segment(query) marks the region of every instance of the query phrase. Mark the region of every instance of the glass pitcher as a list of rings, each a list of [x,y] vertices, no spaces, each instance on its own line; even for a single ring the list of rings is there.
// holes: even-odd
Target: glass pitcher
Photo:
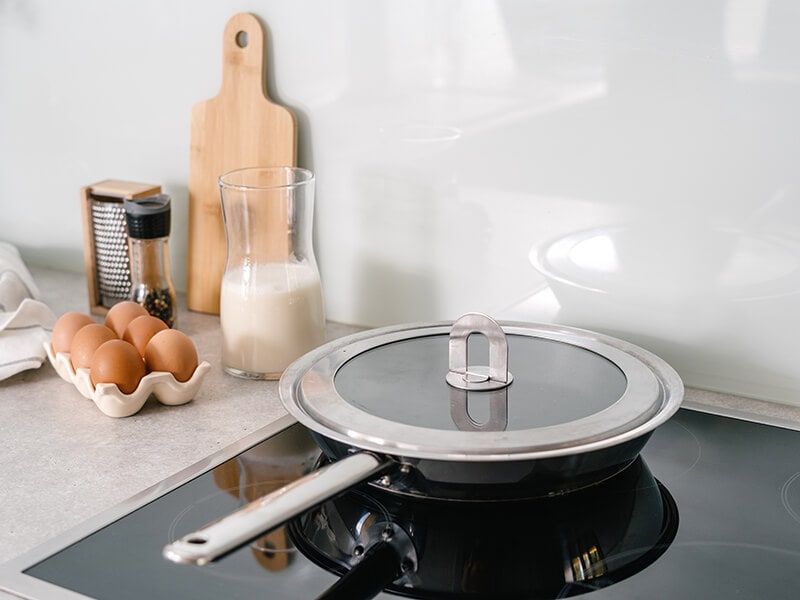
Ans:
[[[325,341],[325,321],[320,277],[312,246],[312,230],[315,177],[310,170],[288,167],[257,167],[232,171],[219,177],[222,208],[227,244],[227,257],[221,285],[220,312],[223,369],[229,374],[252,379],[278,379],[289,364]]]

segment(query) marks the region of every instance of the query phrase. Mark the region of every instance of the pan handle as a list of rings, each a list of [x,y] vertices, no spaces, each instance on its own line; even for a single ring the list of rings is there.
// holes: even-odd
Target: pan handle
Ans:
[[[163,556],[170,561],[186,564],[202,565],[238,548],[256,538],[281,525],[305,511],[341,493],[354,485],[396,466],[395,461],[365,452],[360,452],[346,457],[311,473],[246,505],[237,511],[180,538],[164,547]]]

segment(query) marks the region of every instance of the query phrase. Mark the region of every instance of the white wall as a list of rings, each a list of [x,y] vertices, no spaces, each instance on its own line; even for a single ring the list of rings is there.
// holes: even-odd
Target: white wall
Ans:
[[[222,30],[228,18],[240,10],[256,13],[269,29],[269,84],[275,100],[292,108],[300,121],[300,164],[317,172],[316,246],[330,319],[369,325],[452,318],[473,309],[504,318],[554,321],[612,332],[650,348],[674,364],[689,384],[800,405],[800,371],[796,346],[800,325],[800,8],[793,0],[529,1],[300,1],[285,2],[0,0],[0,238],[17,244],[28,261],[82,270],[79,187],[109,177],[161,184],[174,198],[172,259],[177,286],[185,287],[189,118],[192,104],[217,94],[220,79]]]

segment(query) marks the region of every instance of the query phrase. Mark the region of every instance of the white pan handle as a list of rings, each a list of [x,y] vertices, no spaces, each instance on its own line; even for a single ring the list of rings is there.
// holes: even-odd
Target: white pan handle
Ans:
[[[335,496],[353,486],[396,465],[396,461],[380,458],[365,451],[348,456],[311,473],[246,505],[237,511],[175,541],[164,547],[162,556],[176,563],[203,565],[243,545],[294,518],[303,512]]]

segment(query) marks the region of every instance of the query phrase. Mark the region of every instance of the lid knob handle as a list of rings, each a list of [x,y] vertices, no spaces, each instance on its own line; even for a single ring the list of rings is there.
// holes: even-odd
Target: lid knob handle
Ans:
[[[453,323],[449,338],[449,371],[445,377],[448,384],[459,389],[481,391],[496,390],[507,386],[513,381],[513,376],[508,370],[508,345],[504,331],[491,317],[480,313],[468,313],[463,315]],[[468,366],[468,340],[471,335],[477,333],[485,336],[489,344],[489,366]]]

